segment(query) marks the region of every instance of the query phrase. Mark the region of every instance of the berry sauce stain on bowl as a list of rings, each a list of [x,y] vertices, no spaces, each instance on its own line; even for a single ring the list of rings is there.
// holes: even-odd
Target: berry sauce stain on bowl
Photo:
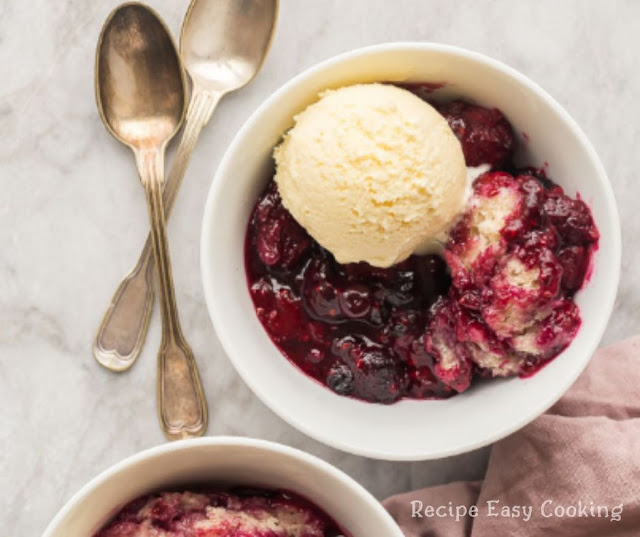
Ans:
[[[448,123],[461,144],[467,167],[486,165],[491,169],[476,179],[465,209],[450,231],[443,255],[413,256],[388,268],[379,268],[363,263],[338,264],[330,253],[313,240],[284,207],[275,182],[270,181],[252,213],[245,240],[245,261],[249,289],[259,320],[280,351],[303,372],[339,394],[377,403],[392,403],[402,398],[445,399],[468,389],[477,377],[530,376],[569,345],[580,325],[580,314],[572,297],[584,284],[600,236],[588,207],[582,200],[569,198],[540,168],[517,168],[513,162],[516,140],[511,126],[500,110],[480,107],[459,99],[444,103],[430,102]],[[434,88],[428,83],[403,86],[425,100]]]

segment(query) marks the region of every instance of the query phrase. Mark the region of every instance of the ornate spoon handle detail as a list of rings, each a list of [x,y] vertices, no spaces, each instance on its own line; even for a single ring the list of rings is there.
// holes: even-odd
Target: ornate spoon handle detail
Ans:
[[[162,322],[162,340],[158,356],[158,409],[161,426],[167,438],[171,440],[201,435],[205,432],[207,424],[207,408],[201,382],[193,354],[181,331],[178,315],[172,276],[169,251],[166,234],[166,225],[162,194],[162,153],[157,150],[145,150],[136,154],[141,178],[146,191],[152,242],[158,279]]]

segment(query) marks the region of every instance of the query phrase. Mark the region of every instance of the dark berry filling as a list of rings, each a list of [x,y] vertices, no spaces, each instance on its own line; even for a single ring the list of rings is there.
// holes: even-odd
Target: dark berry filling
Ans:
[[[443,104],[433,103],[449,124],[451,128],[461,142],[467,166],[475,167],[484,164],[490,164],[492,168],[504,165],[511,160],[515,147],[515,139],[511,125],[498,109],[490,109],[473,105],[461,100],[456,100]]]
[[[362,263],[340,265],[299,226],[282,204],[275,183],[271,181],[257,203],[248,228],[245,251],[248,281],[258,318],[284,355],[310,376],[339,394],[378,403],[391,403],[401,398],[445,398],[466,390],[476,377],[528,375],[568,346],[580,326],[579,312],[571,297],[583,285],[599,235],[588,207],[579,199],[570,199],[540,168],[516,168],[511,160],[516,145],[512,127],[498,109],[487,109],[458,100],[443,104],[433,103],[449,123],[461,143],[468,167],[489,164],[492,170],[475,180],[471,200],[451,232],[443,256],[414,256],[385,270]],[[429,92],[419,85],[408,88],[427,100]]]
[[[260,227],[255,225],[256,211],[249,229],[246,246],[247,270],[251,294],[259,319],[273,340],[288,358],[304,371],[338,393],[370,401],[389,403],[408,395],[440,397],[451,392],[425,370],[432,366],[433,360],[424,347],[424,332],[430,306],[447,291],[450,281],[444,260],[439,256],[412,257],[388,269],[380,269],[364,263],[341,265],[325,250],[314,242],[299,258],[294,266],[286,270],[262,263],[258,249],[252,246],[261,242]],[[266,189],[270,204],[274,201],[273,186]]]
[[[269,267],[286,269],[294,265],[299,258],[308,250],[311,244],[311,239],[303,228],[298,224],[287,210],[282,206],[275,182],[271,183],[268,189],[263,195],[255,211],[253,221],[256,231],[254,246],[262,263]]]

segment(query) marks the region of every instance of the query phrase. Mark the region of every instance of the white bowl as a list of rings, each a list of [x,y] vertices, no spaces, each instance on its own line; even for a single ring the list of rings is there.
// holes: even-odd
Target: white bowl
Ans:
[[[402,532],[381,504],[361,486],[345,474],[322,460],[298,450],[271,442],[237,437],[218,437],[175,442],[147,450],[129,458],[101,473],[72,497],[46,529],[43,537],[90,537],[115,515],[128,502],[147,493],[196,484],[244,485],[292,491],[311,501],[329,515],[352,537],[403,537]]]
[[[252,115],[234,139],[216,173],[206,203],[201,234],[201,266],[206,302],[218,336],[238,372],[261,400],[292,425],[316,439],[349,452],[382,459],[413,460],[443,457],[485,446],[521,428],[549,408],[569,388],[587,364],[601,338],[614,304],[619,277],[621,252],[620,223],[614,197],[603,167],[587,138],[567,112],[541,88],[517,71],[483,55],[454,47],[423,43],[392,43],[360,49],[332,58],[298,75],[269,97]],[[532,378],[479,383],[467,392],[446,401],[404,400],[390,406],[370,404],[339,396],[305,376],[280,353],[257,320],[247,286],[243,256],[244,237],[250,212],[269,177],[272,150],[292,122],[292,117],[315,99],[322,89],[370,81],[423,81],[447,83],[434,96],[462,96],[481,105],[500,107],[521,137],[522,155],[526,163],[542,166],[546,161],[550,175],[572,196],[578,192],[591,208],[601,234],[600,247],[595,256],[595,268],[588,284],[576,296],[584,322],[571,346]]]

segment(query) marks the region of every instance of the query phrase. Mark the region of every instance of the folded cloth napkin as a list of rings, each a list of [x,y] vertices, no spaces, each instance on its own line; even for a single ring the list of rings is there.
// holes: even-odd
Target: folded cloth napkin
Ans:
[[[640,537],[640,337],[636,337],[598,351],[586,370],[563,398],[545,414],[518,432],[495,444],[492,449],[485,478],[483,482],[458,482],[394,496],[383,502],[408,537],[518,537],[523,536]]]

